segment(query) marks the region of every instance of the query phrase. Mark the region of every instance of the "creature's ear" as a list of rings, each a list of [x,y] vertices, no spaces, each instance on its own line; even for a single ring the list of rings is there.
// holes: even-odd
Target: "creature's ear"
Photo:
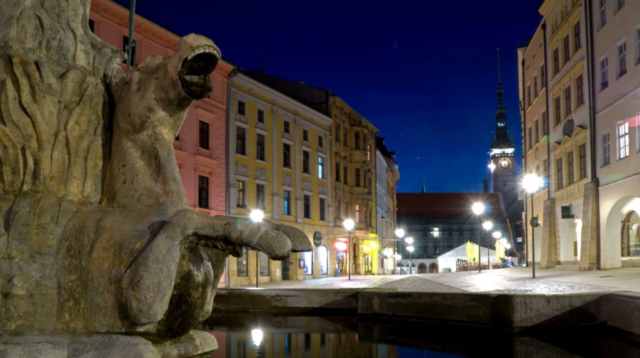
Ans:
[[[138,65],[137,69],[140,70],[144,70],[150,67],[156,66],[157,65],[161,63],[161,62],[166,59],[162,56],[156,55],[151,55],[146,58],[144,62]]]

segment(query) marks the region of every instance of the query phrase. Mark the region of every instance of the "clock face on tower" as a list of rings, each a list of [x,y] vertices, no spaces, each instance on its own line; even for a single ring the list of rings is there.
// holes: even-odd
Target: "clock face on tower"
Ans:
[[[511,164],[510,160],[506,158],[502,158],[499,162],[500,169],[501,168],[505,170],[510,168]]]

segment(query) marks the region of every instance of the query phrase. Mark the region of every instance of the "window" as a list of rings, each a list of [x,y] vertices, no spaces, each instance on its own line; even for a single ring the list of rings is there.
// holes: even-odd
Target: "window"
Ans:
[[[323,139],[324,139],[320,134],[318,137],[318,147],[320,148],[324,148],[324,143]]]
[[[325,179],[324,166],[324,158],[319,156],[318,157],[318,178],[323,179]]]
[[[290,122],[288,121],[284,121],[284,133],[289,134],[290,134]]]
[[[210,149],[209,144],[209,123],[201,121],[199,121],[199,147],[200,147],[204,149]]]
[[[567,87],[565,90],[565,116],[569,116],[570,115],[572,111],[571,98],[571,87]]]
[[[554,105],[555,117],[554,119],[555,123],[553,124],[557,125],[561,123],[561,111],[560,102],[560,98],[559,96],[554,99]]]
[[[304,195],[304,218],[307,219],[311,219],[311,199],[310,195]]]
[[[601,80],[600,89],[601,91],[608,87],[608,57],[604,57],[600,62],[600,74]]]
[[[258,109],[257,112],[257,121],[260,123],[264,123],[264,111],[260,109]]]
[[[94,33],[95,33],[94,28],[95,30],[95,25],[94,20],[90,19],[89,20],[89,27],[91,32]]]
[[[335,139],[336,143],[340,143],[340,125],[339,123],[335,123]]]
[[[557,189],[562,189],[563,187],[563,173],[562,162],[562,158],[561,158],[557,160],[557,177],[556,175],[557,183]]]
[[[237,133],[236,138],[237,136],[236,145],[236,153],[242,155],[246,155],[246,129],[243,127],[237,126]]]
[[[355,185],[356,187],[360,187],[361,186],[360,175],[360,168],[356,168],[355,171]]]
[[[583,78],[581,74],[576,80],[577,96],[577,107],[581,106],[584,102],[583,83]]]
[[[327,199],[323,198],[319,198],[319,213],[320,221],[326,221],[326,215],[325,206],[326,208],[325,201]]]
[[[629,124],[630,123],[626,122],[618,125],[618,146],[619,154],[618,159],[622,159],[629,156]]]
[[[626,59],[626,52],[627,54],[626,46],[626,42],[624,42],[617,48],[618,60],[618,78],[622,77],[627,72]]]
[[[564,54],[563,52],[564,60],[563,64],[565,64],[569,62],[570,58],[570,51],[569,36],[566,36],[563,40],[563,46]]]
[[[269,257],[264,253],[260,251],[259,253],[260,267],[260,276],[269,276]]]
[[[557,47],[554,51],[553,49],[553,63],[554,75],[558,73],[560,68],[559,65],[559,50]]]
[[[545,88],[546,86],[546,70],[545,65],[542,65],[541,67],[540,74],[541,88]]]
[[[346,185],[348,185],[348,169],[346,165],[344,167],[343,176],[343,180],[344,178],[343,183]]]
[[[257,133],[257,137],[256,154],[256,159],[263,161],[265,161],[265,136],[262,134]]]
[[[531,96],[531,90],[530,86],[527,86],[527,100],[528,106],[531,106],[531,101],[532,103]]]
[[[248,276],[247,263],[248,254],[248,250],[244,247],[242,250],[242,256],[237,258],[237,276]]]
[[[285,143],[283,145],[283,167],[291,169],[291,155],[290,150],[291,148],[289,144]]]
[[[608,133],[601,135],[602,147],[602,161],[601,166],[605,166],[609,164],[610,164],[610,135],[611,134]]]
[[[341,217],[341,203],[338,199],[336,207],[336,217],[339,218]]]
[[[361,148],[360,137],[360,132],[356,131],[355,134],[355,149],[359,150]]]
[[[567,155],[567,159],[568,179],[568,185],[570,185],[574,183],[574,157],[573,152],[569,152]]]
[[[615,4],[614,15],[623,8],[625,4],[625,0],[617,0]]]
[[[318,255],[318,261],[320,265],[322,275],[327,275],[328,273],[329,260],[329,256],[327,247],[323,245],[324,246],[319,246],[317,251]],[[321,346],[325,346],[324,337],[324,333],[321,337]]]
[[[534,98],[537,98],[538,94],[537,77],[535,77],[533,78],[534,94]]]
[[[580,28],[580,22],[579,22],[574,25],[574,52],[577,52],[581,47]]]
[[[579,146],[579,171],[580,169],[579,178],[581,180],[585,178],[586,178],[586,144],[582,144],[584,145]]]
[[[548,172],[548,161],[546,158],[543,162],[543,173],[544,177],[548,177],[549,173]]]
[[[266,211],[265,189],[265,186],[262,184],[257,184],[256,187],[256,209]]]
[[[367,160],[370,161],[371,159],[371,145],[367,145]]]
[[[360,205],[356,204],[355,207],[355,219],[356,223],[360,223]]]
[[[238,180],[236,181],[237,195],[236,193],[237,197],[236,196],[237,202],[237,207],[245,208],[246,207],[245,198],[245,185],[244,181]]]
[[[600,12],[600,28],[601,28],[605,26],[607,22],[606,15],[606,0],[599,0]]]
[[[368,193],[369,194],[371,194],[372,189],[371,186],[372,188],[371,183],[371,177],[369,177],[368,182],[368,187],[367,185]]]
[[[532,133],[532,128],[530,127],[529,126],[528,133],[529,150],[531,150],[533,146]]]
[[[198,176],[198,184],[199,182],[198,191],[199,195],[198,196],[198,205],[201,209],[202,208],[208,209],[209,207],[208,203],[209,197],[209,178],[204,176]]]
[[[291,192],[287,190],[285,190],[284,193],[283,198],[284,196],[283,203],[283,214],[289,216],[291,216]]]
[[[548,133],[548,125],[547,114],[546,112],[542,112],[542,132],[543,136],[546,136]]]
[[[539,122],[537,119],[535,122],[535,143],[539,142],[540,138],[539,133]]]
[[[340,167],[341,167],[339,162],[336,162],[335,165],[335,171],[334,175],[336,179],[336,182],[340,182]]]
[[[302,253],[305,269],[305,274],[308,275],[312,275],[313,271],[313,252],[311,251],[306,251]],[[306,343],[306,336],[305,338],[305,345]],[[309,339],[309,343],[310,345],[310,341]],[[307,336],[308,334],[304,335]]]
[[[132,49],[131,57],[131,61],[130,63],[132,67],[136,67],[137,65],[136,58],[137,60],[137,49],[138,45],[136,40],[133,40],[132,43],[133,48]],[[129,41],[129,37],[127,36],[123,36],[123,53],[128,54]],[[126,57],[123,61],[123,63],[126,63]]]
[[[238,101],[238,114],[242,115],[246,115],[246,105],[244,101]]]
[[[309,138],[308,140],[308,130],[304,129],[303,130],[303,141],[304,141],[308,142]]]
[[[303,158],[303,173],[308,174],[310,174],[310,165],[309,161],[310,159],[309,157],[310,155],[308,151],[303,151],[302,160]]]
[[[343,131],[343,145],[346,147],[348,147],[348,139],[347,128],[344,128]]]

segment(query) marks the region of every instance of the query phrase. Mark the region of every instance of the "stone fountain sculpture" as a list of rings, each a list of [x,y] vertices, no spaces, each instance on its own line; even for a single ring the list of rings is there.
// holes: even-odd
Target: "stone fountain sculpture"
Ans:
[[[168,58],[150,56],[126,81],[120,66],[124,53],[94,36],[88,26],[90,0],[0,0],[0,273],[0,353],[33,355],[39,347],[58,347],[42,351],[49,356],[79,356],[96,349],[106,355],[121,356],[125,351],[134,356],[193,355],[215,348],[213,335],[190,331],[211,313],[215,291],[229,254],[239,256],[243,247],[258,249],[274,259],[285,259],[292,251],[311,250],[309,239],[299,229],[270,223],[254,224],[238,218],[208,216],[189,209],[173,151],[173,141],[193,100],[205,98],[214,90],[209,78],[220,59],[220,50],[207,38],[192,34],[181,39],[177,53]],[[36,348],[25,351],[27,343]],[[118,345],[128,348],[118,352]],[[33,345],[34,341],[50,345]]]

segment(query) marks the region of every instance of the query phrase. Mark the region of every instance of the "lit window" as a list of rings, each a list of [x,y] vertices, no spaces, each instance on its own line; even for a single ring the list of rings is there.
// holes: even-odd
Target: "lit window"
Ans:
[[[440,237],[440,233],[439,228],[435,227],[437,228],[434,228],[432,233],[433,235],[433,237]]]
[[[355,219],[356,223],[360,223],[360,206],[356,204],[355,207]]]
[[[619,149],[618,159],[622,159],[629,156],[629,124],[630,123],[626,122],[618,125],[618,151]]]
[[[626,48],[626,42],[624,42],[617,48],[618,60],[618,79],[622,76],[627,73],[626,56],[627,51]]]
[[[303,258],[305,269],[305,274],[308,275],[312,275],[313,273],[313,252],[311,251],[307,251],[303,252]]]
[[[246,207],[245,202],[245,188],[244,181],[238,180],[236,182],[237,193],[236,195],[237,203],[237,207],[241,207],[242,208]]]
[[[283,205],[283,214],[286,215],[290,216],[291,214],[291,192],[287,190],[285,190],[284,193],[283,198],[284,196]]]
[[[324,158],[319,156],[318,159],[318,178],[323,179],[325,179],[324,168]]]

